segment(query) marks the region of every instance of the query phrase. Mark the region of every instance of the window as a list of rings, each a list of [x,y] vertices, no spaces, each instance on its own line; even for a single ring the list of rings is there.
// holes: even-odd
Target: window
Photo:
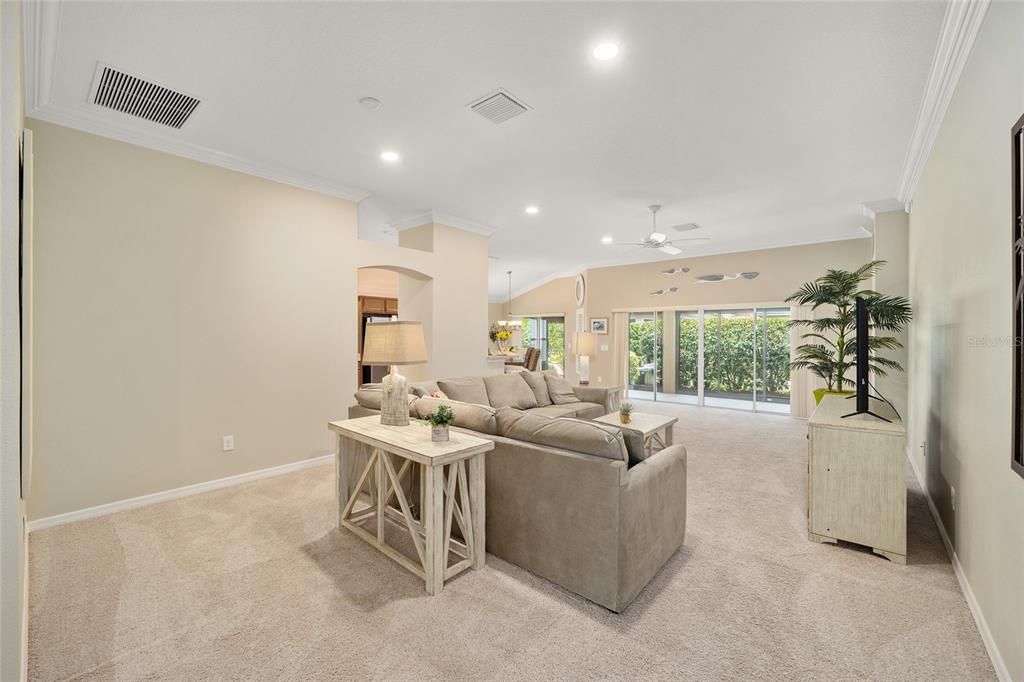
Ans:
[[[1011,135],[1012,153],[1012,190],[1013,204],[1011,234],[1013,261],[1013,313],[1014,319],[1013,370],[1014,383],[1013,398],[1013,448],[1011,456],[1011,468],[1023,477],[1024,475],[1024,385],[1024,294],[1024,116],[1022,116],[1013,127]]]
[[[540,350],[539,370],[556,369],[560,374],[564,374],[565,340],[565,325],[563,316],[545,316],[541,317],[522,317],[522,347],[534,347]]]

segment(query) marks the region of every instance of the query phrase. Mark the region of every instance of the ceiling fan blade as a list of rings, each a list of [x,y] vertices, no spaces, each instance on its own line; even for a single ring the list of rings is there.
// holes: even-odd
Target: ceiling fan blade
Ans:
[[[608,245],[618,246],[641,247],[646,246],[646,244],[641,242],[640,243],[620,242],[613,242]]]
[[[657,248],[658,250],[664,253],[671,255],[679,255],[683,251],[671,245],[665,245]]]
[[[672,242],[706,242],[711,241],[711,237],[693,237],[695,238],[689,238],[673,239]]]

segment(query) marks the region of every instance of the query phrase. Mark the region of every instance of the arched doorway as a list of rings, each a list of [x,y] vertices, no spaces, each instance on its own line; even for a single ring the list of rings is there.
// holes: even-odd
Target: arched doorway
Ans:
[[[433,345],[433,278],[423,273],[406,267],[384,264],[357,268],[357,385],[379,382],[388,371],[386,367],[364,367],[361,362],[365,325],[372,322],[394,319],[422,322],[428,357],[432,357]],[[431,377],[431,362],[415,365],[403,369],[402,374],[412,381],[424,380]]]

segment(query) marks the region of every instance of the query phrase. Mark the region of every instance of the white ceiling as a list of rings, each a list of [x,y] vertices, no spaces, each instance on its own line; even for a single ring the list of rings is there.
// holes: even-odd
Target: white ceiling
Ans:
[[[697,221],[712,241],[686,250],[689,256],[864,236],[861,203],[894,196],[938,38],[945,2],[696,3],[169,3],[73,2],[45,11],[41,52],[60,29],[52,64],[44,57],[29,64],[40,117],[270,174],[364,201],[360,213],[363,236],[386,238],[385,225],[432,210],[492,229],[491,295],[503,299],[510,268],[516,290],[584,266],[651,259],[653,252],[603,246],[601,236],[634,241],[650,231],[648,203],[664,204],[659,226]],[[180,132],[89,105],[87,101],[98,60],[204,99],[191,120]],[[495,126],[464,106],[501,86],[534,108],[518,118]],[[622,55],[612,62],[596,62],[590,48],[603,39],[619,42]],[[378,111],[366,111],[356,100],[369,94],[384,102]],[[378,156],[387,147],[403,155],[400,164],[386,165]],[[539,216],[526,216],[527,204],[540,205]]]

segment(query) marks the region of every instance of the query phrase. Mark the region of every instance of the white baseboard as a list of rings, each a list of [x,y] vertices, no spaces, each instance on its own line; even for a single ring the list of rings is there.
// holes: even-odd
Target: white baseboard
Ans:
[[[111,514],[192,495],[198,494],[295,471],[327,463],[333,460],[334,454],[327,454],[313,458],[209,481],[105,504],[34,520],[28,522],[26,531],[31,532],[69,523]]]
[[[29,607],[29,548],[27,519],[21,514],[22,525],[23,555],[23,567],[21,617],[21,630],[20,637],[21,655],[20,678],[21,682],[26,682],[28,678],[28,629]]]
[[[907,456],[915,476],[923,492],[929,508],[951,562],[952,566],[996,673],[1001,682],[1013,682],[1005,663],[996,644],[980,606],[977,601],[953,546],[921,472],[908,449]]]

